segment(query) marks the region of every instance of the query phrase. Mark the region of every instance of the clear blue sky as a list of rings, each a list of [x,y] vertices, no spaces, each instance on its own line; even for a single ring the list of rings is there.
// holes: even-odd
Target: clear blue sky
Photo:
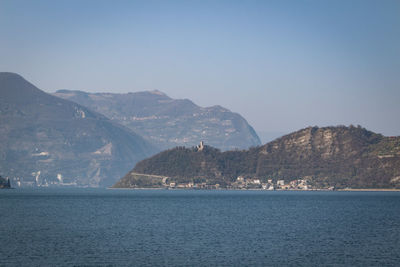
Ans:
[[[217,1],[97,1],[40,1],[0,0],[0,71],[17,72],[45,91],[52,92],[59,89],[72,89],[93,92],[129,92],[158,89],[175,98],[188,98],[202,106],[221,105],[241,114],[260,132],[288,132],[312,125],[318,126],[359,124],[371,130],[388,135],[400,135],[400,1],[377,0],[261,1]]]

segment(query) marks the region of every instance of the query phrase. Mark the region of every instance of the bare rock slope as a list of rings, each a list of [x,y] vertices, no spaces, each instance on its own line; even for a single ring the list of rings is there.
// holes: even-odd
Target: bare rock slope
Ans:
[[[191,101],[187,99],[173,99],[159,91],[151,91],[123,94],[101,93],[89,93],[78,91],[60,90],[53,95],[55,95],[75,102],[104,115],[112,120],[130,128],[160,148],[160,151],[177,146],[192,146],[203,140],[208,144],[223,150],[228,150],[237,148],[244,149],[261,144],[260,140],[253,128],[247,122],[243,117],[220,106],[216,106],[204,108],[196,105]]]

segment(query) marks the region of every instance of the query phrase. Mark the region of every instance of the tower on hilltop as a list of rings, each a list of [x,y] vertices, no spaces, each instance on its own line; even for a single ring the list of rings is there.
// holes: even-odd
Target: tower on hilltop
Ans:
[[[198,146],[197,144],[197,149],[198,151],[202,151],[204,148],[204,143],[202,140]]]

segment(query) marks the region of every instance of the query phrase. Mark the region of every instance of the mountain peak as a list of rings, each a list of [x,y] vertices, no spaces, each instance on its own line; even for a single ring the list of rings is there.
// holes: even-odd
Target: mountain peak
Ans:
[[[33,87],[35,87],[31,84],[20,75],[16,73],[10,72],[0,72],[0,80],[2,84],[13,85],[29,85]]]
[[[152,90],[148,92],[155,95],[166,96],[168,96],[166,94],[156,89],[157,90]]]
[[[17,103],[22,104],[31,102],[40,98],[53,98],[53,96],[49,95],[42,91],[26,80],[18,74],[9,72],[0,72],[0,102],[7,103]]]
[[[0,78],[14,78],[25,79],[22,76],[16,73],[10,72],[0,72]]]

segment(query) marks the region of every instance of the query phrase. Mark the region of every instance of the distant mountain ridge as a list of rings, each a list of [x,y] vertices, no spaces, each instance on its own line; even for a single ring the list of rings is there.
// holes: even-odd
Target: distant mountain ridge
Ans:
[[[0,172],[12,179],[14,185],[36,185],[45,186],[57,184],[98,187],[111,185],[122,175],[131,168],[132,164],[150,155],[155,152],[155,148],[141,137],[130,130],[109,120],[104,116],[73,102],[56,97],[40,90],[17,74],[11,73],[0,73]]]
[[[220,106],[216,106],[204,108],[196,105],[191,101],[187,99],[172,99],[165,94],[159,91],[149,91],[123,94],[105,93],[88,93],[80,91],[60,90],[53,95],[78,103],[104,115],[112,120],[121,124],[133,130],[157,146],[162,150],[178,146],[192,146],[203,140],[208,144],[223,150],[229,150],[237,148],[244,149],[261,144],[260,140],[253,128],[247,122],[243,117]]]
[[[146,182],[146,177],[140,174],[164,176],[177,183],[203,182],[209,184],[218,184],[224,187],[236,181],[237,177],[252,178],[265,182],[269,179],[274,181],[283,180],[287,182],[297,179],[303,179],[318,188],[334,187],[339,188],[351,187],[356,188],[400,188],[400,137],[385,137],[367,130],[361,127],[351,127],[340,126],[336,127],[309,127],[284,136],[262,146],[240,151],[231,151],[221,152],[214,148],[206,146],[201,152],[195,148],[186,148],[180,147],[164,151],[145,160],[138,162],[134,169],[113,186],[119,188],[147,186],[155,186]]]

